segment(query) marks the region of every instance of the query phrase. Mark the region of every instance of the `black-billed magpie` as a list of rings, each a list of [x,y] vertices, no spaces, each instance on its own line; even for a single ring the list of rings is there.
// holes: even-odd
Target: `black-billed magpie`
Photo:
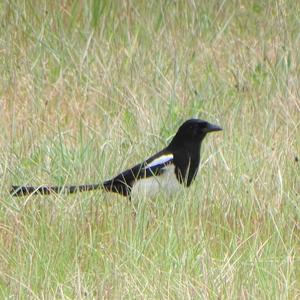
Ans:
[[[127,197],[142,195],[148,197],[152,197],[158,194],[161,190],[168,194],[176,190],[181,185],[189,187],[195,178],[199,167],[200,159],[200,150],[201,144],[207,133],[222,130],[222,128],[200,119],[189,119],[181,125],[176,134],[168,146],[143,162],[131,168],[124,171],[115,177],[100,184],[92,184],[73,186],[12,186],[10,193],[14,196],[22,196],[32,194],[43,194],[58,193],[62,192],[71,193],[94,190],[100,188],[106,191],[120,194]]]

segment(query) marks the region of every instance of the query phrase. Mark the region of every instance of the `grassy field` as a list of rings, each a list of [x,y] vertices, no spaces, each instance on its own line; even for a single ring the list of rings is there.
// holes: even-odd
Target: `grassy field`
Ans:
[[[294,0],[184,1],[37,1],[5,0],[0,3],[0,174],[0,299],[300,299],[300,88],[300,3]],[[10,184],[70,184],[100,182],[152,154],[167,144],[181,123],[191,117],[199,117],[223,126],[224,132],[207,136],[202,149],[200,173],[191,188],[180,192],[170,199],[162,196],[153,201],[142,200],[134,207],[124,198],[99,191],[68,196],[60,195],[14,198],[9,195]]]

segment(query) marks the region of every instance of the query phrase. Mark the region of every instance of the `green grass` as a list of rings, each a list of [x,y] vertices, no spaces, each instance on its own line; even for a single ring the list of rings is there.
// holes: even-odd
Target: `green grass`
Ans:
[[[300,299],[300,163],[296,158],[300,156],[299,46],[300,4],[296,1],[123,1],[3,1],[0,5],[0,148],[0,299]],[[203,146],[201,171],[191,188],[180,192],[171,199],[166,199],[163,195],[154,201],[141,200],[139,205],[129,203],[126,199],[99,191],[69,196],[64,195],[12,198],[8,192],[11,184],[69,184],[99,182],[140,161],[166,145],[182,122],[193,115],[222,125],[224,132],[207,136]]]

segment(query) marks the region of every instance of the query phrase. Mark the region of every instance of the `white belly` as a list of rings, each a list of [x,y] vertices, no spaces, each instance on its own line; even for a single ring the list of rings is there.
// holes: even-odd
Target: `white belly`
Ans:
[[[164,173],[158,176],[149,177],[144,179],[141,179],[134,183],[131,192],[132,197],[137,198],[135,197],[155,198],[159,193],[164,194],[169,196],[171,194],[177,191],[181,186],[176,177],[175,173],[175,169],[174,165],[170,165],[165,167]]]

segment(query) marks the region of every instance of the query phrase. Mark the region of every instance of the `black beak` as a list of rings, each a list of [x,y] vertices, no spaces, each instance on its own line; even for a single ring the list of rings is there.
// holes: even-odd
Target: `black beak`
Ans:
[[[207,132],[220,131],[224,130],[220,127],[220,126],[212,124],[208,124],[207,128]]]

